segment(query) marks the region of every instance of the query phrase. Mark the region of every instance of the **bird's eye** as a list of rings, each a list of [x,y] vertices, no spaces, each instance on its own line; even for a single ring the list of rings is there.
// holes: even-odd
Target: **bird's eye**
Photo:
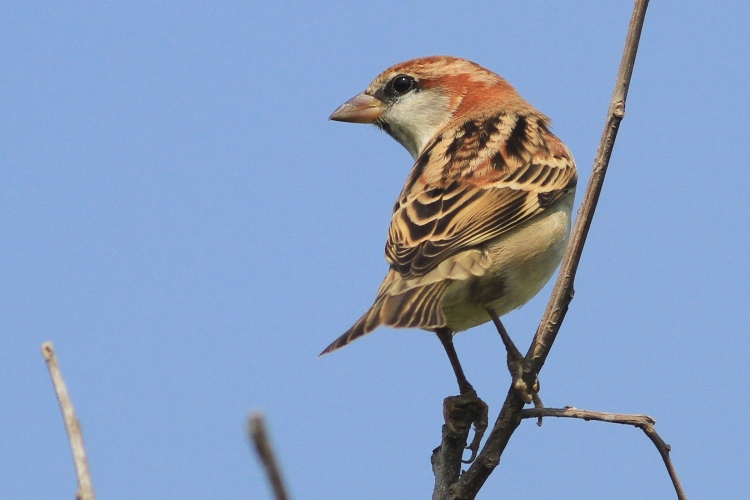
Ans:
[[[404,94],[415,88],[416,82],[413,77],[406,75],[398,75],[392,80],[391,85],[394,92],[399,95]]]

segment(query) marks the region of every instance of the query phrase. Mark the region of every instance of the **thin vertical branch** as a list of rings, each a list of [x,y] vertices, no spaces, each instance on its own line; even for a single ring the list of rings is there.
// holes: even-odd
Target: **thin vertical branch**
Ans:
[[[80,424],[59,367],[52,342],[44,342],[41,347],[42,353],[47,365],[55,392],[60,406],[73,457],[78,483],[78,488],[76,496],[77,500],[95,500],[95,495],[92,483]]]
[[[619,127],[625,113],[626,100],[648,4],[648,0],[637,0],[634,7],[622,57],[602,136],[595,160],[592,173],[579,211],[571,238],[565,253],[559,274],[549,302],[527,355],[528,359],[537,373],[541,370],[562,323],[574,293],[574,279],[602,188]]]
[[[259,412],[252,412],[248,419],[248,435],[255,448],[257,454],[266,472],[268,480],[272,488],[275,500],[287,500],[289,499],[278,464],[270,444],[263,415]]]
[[[573,296],[574,279],[601,190],[621,120],[624,116],[626,99],[648,4],[648,0],[636,0],[614,89],[602,137],[595,160],[592,172],[561,267],[552,295],[526,357],[535,373],[540,371],[559,330]],[[494,426],[484,447],[474,462],[444,498],[459,499],[473,499],[496,466],[511,436],[520,423],[523,403],[516,392],[511,387]]]

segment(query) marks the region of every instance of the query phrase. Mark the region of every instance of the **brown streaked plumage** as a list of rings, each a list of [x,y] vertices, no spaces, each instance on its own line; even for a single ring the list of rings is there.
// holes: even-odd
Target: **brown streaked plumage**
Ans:
[[[326,354],[383,325],[456,332],[490,321],[487,309],[494,309],[500,316],[524,304],[544,286],[560,262],[570,230],[570,218],[577,177],[574,159],[563,143],[549,131],[549,119],[526,102],[503,78],[472,62],[453,57],[439,56],[416,59],[396,65],[380,74],[365,91],[340,107],[330,117],[335,120],[376,124],[400,142],[416,160],[394,208],[385,251],[390,268],[370,309],[347,331],[322,352]]]

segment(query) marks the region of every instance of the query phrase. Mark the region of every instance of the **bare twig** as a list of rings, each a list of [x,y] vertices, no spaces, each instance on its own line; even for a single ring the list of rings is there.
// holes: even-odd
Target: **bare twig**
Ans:
[[[537,408],[524,410],[520,413],[522,419],[530,418],[555,417],[582,419],[588,421],[592,420],[619,424],[630,425],[640,428],[653,443],[659,452],[663,460],[671,479],[676,493],[679,500],[686,500],[687,497],[683,489],[669,455],[671,448],[658,434],[655,429],[655,420],[651,417],[646,415],[606,413],[578,409],[573,407],[566,407],[562,409],[550,408]]]
[[[561,409],[557,408],[540,408],[526,409],[521,412],[521,419],[544,417],[570,418],[581,419],[588,421],[592,420],[626,425],[630,425],[642,428],[647,425],[653,426],[656,422],[653,418],[647,415],[637,414],[623,414],[599,412],[580,409],[568,406]]]
[[[656,432],[653,426],[642,428],[645,433],[657,448],[664,462],[676,491],[679,500],[686,500],[687,496],[683,489],[671,460],[669,453],[671,450],[671,446],[664,442]]]
[[[263,415],[259,412],[252,412],[248,419],[248,435],[266,472],[268,480],[273,490],[275,500],[288,500],[289,496],[283,482],[281,472],[270,444]]]
[[[649,0],[636,0],[626,40],[622,58],[602,137],[591,175],[561,267],[552,295],[526,357],[534,373],[539,374],[561,325],[573,296],[574,278],[601,190],[618,129],[625,112],[625,103],[647,7]],[[496,466],[512,434],[520,423],[523,403],[515,390],[511,387],[494,426],[483,449],[471,466],[443,498],[454,499],[473,499]]]
[[[52,342],[44,342],[41,347],[42,353],[47,365],[55,392],[60,406],[73,457],[78,483],[78,489],[76,495],[77,500],[94,500],[95,496],[87,460],[81,427],[59,367]]]

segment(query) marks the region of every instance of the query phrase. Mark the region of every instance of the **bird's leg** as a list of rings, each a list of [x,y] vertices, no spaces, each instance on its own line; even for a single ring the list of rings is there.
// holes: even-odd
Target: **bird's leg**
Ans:
[[[447,397],[444,402],[444,417],[449,430],[456,435],[465,433],[468,438],[469,427],[473,424],[475,432],[474,438],[466,448],[472,452],[469,460],[461,460],[465,463],[472,463],[476,457],[483,435],[488,426],[488,406],[477,395],[473,387],[466,378],[457,355],[452,339],[453,331],[448,328],[439,328],[435,331],[448,356],[455,374],[461,395]]]
[[[466,378],[459,360],[452,340],[453,332],[448,328],[438,328],[435,332],[442,344],[448,356],[455,374],[461,395],[473,394],[476,397],[476,393],[473,387]]]
[[[514,388],[525,403],[529,403],[534,402],[535,406],[542,407],[541,401],[538,396],[539,386],[539,382],[529,363],[516,347],[493,308],[487,308],[487,311],[496,327],[506,348],[507,354],[507,363],[513,382]]]

